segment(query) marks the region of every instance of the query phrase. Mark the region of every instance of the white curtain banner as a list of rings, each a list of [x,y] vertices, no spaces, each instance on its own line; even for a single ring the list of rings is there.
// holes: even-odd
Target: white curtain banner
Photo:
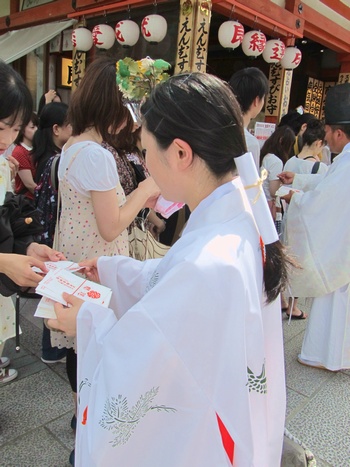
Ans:
[[[0,36],[0,58],[7,63],[10,63],[24,56],[49,41],[65,29],[75,24],[76,20],[71,19],[65,21],[48,23],[19,30],[10,31]]]

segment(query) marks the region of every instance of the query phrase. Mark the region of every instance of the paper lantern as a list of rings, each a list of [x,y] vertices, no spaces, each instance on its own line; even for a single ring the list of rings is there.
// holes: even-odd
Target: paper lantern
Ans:
[[[285,45],[281,40],[277,39],[273,39],[266,42],[265,48],[262,53],[262,55],[264,59],[267,63],[276,63],[280,62],[283,57],[285,53],[285,49],[286,49]]]
[[[104,49],[109,49],[114,45],[115,39],[115,33],[112,27],[106,24],[99,24],[94,27],[92,31],[92,36],[94,45],[99,48]]]
[[[154,44],[158,43],[162,41],[166,35],[167,31],[167,23],[165,18],[161,16],[156,14],[152,14],[147,16],[143,18],[141,25],[141,32],[146,41],[150,42],[150,43]]]
[[[261,31],[253,30],[246,33],[243,38],[242,45],[242,49],[246,56],[251,56],[256,57],[262,54],[266,44],[266,37]]]
[[[84,51],[85,52],[91,49],[93,42],[91,31],[86,28],[81,27],[74,29],[72,32],[71,40],[72,40],[73,47],[80,51]]]
[[[293,47],[288,47],[286,48],[284,56],[280,62],[282,67],[286,69],[295,69],[300,63],[302,58],[302,54],[300,50],[296,47],[291,46]]]
[[[115,27],[115,36],[118,43],[124,47],[130,47],[136,44],[139,38],[140,30],[138,24],[133,21],[129,20],[124,20],[118,22]]]
[[[225,22],[220,25],[218,32],[218,40],[222,47],[234,49],[238,47],[242,43],[244,35],[244,28],[242,24],[236,21],[230,21]]]

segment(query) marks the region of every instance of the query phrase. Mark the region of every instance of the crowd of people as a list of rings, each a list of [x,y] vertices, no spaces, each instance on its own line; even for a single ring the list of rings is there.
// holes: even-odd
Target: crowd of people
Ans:
[[[350,368],[349,248],[345,197],[350,160],[350,84],[333,86],[326,95],[324,123],[310,114],[292,111],[285,115],[262,147],[247,127],[263,108],[268,91],[268,78],[255,66],[236,72],[227,83],[210,74],[196,73],[175,75],[157,85],[140,106],[141,126],[135,124],[116,83],[115,60],[103,55],[92,62],[67,106],[55,91],[47,91],[36,114],[30,93],[20,75],[0,60],[0,153],[5,153],[14,142],[12,153],[0,157],[0,166],[5,192],[12,191],[29,202],[38,213],[41,229],[39,234],[28,234],[19,240],[14,233],[12,250],[0,243],[0,322],[14,322],[14,304],[1,287],[6,277],[18,286],[35,287],[47,271],[45,262],[67,259],[80,264],[84,276],[113,290],[109,308],[87,303],[71,295],[63,295],[69,307],[55,304],[56,317],[43,324],[42,360],[47,363],[65,361],[76,409],[70,424],[76,432],[76,446],[69,457],[71,465],[117,465],[139,466],[142,451],[142,465],[164,465],[164,453],[168,453],[166,465],[217,465],[280,465],[285,419],[285,388],[282,329],[282,311],[291,319],[308,319],[299,363],[331,371]],[[129,256],[129,233],[136,217],[147,212],[147,226],[157,239],[168,230],[168,222],[154,210],[159,195],[185,206],[180,229],[168,231],[170,249],[163,258],[140,261]],[[17,378],[17,371],[2,353],[5,340],[14,336],[14,326],[0,329],[0,386]],[[244,166],[263,171],[252,186],[244,186]],[[298,297],[313,298],[310,317],[298,308]],[[257,197],[250,199],[250,188],[257,189]],[[34,273],[32,266],[38,267],[43,274]],[[335,204],[342,206],[341,218]]]

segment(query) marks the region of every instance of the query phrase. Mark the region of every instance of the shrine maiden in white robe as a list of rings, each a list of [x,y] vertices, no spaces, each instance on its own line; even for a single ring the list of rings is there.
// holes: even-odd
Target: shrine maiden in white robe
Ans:
[[[300,194],[295,192],[289,205],[286,229],[287,244],[302,266],[301,270],[296,270],[291,279],[291,289],[294,296],[303,297],[314,297],[301,351],[301,358],[326,367],[331,370],[350,368],[350,212],[349,191],[350,169],[350,142],[334,160],[325,175],[296,175],[292,186],[307,192]]]
[[[76,466],[169,467],[221,467],[233,465],[239,467],[280,467],[285,415],[285,389],[280,300],[264,308],[262,253],[257,229],[240,179],[219,187],[193,211],[182,236],[163,259],[142,262],[121,256],[99,258],[98,269],[101,283],[112,288],[111,310],[85,303],[78,313],[78,423],[76,443]]]

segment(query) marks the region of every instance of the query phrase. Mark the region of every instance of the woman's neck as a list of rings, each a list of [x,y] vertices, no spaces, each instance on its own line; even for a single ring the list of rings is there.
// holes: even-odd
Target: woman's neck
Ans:
[[[74,136],[71,136],[65,145],[66,149],[72,145],[79,142],[90,141],[94,142],[98,144],[101,144],[103,140],[102,136],[97,132],[95,128],[91,128],[78,135]]]
[[[300,159],[304,159],[311,156],[314,157],[317,155],[317,148],[316,148],[312,146],[304,146],[300,152],[297,157]]]
[[[22,144],[26,145],[26,146],[31,148],[32,146],[32,140],[27,139],[29,138],[23,137]]]
[[[208,196],[216,189],[220,186],[233,180],[236,176],[232,173],[227,174],[219,179],[209,172],[205,173],[205,170],[202,175],[196,179],[197,183],[192,184],[194,180],[190,179],[188,194],[188,198],[186,203],[189,207],[191,212],[197,207],[200,202]]]

